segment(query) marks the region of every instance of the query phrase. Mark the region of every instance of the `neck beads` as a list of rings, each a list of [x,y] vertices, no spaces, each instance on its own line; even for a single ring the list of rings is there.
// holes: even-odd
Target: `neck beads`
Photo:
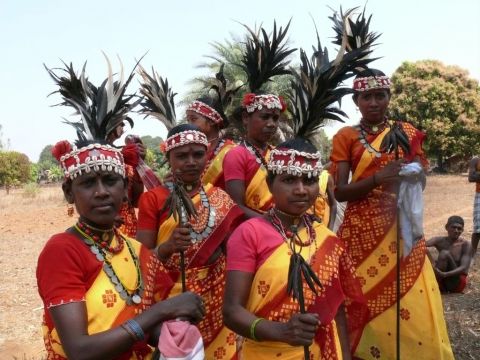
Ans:
[[[134,250],[132,245],[128,239],[124,237],[118,230],[114,228],[106,230],[95,228],[83,222],[78,221],[74,228],[81,236],[85,244],[89,246],[91,252],[94,254],[98,261],[103,262],[103,270],[110,280],[115,289],[123,300],[129,305],[140,304],[143,296],[144,288],[139,259]],[[119,253],[124,249],[124,244],[127,245],[129,252],[136,269],[137,277],[136,288],[129,292],[118,276],[113,267],[111,261],[114,255]],[[112,248],[110,240],[115,238],[117,245]]]

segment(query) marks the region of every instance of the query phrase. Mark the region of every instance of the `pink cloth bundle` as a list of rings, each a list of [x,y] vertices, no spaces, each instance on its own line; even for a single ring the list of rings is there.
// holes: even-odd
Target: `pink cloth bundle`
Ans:
[[[163,323],[161,330],[161,334],[159,338],[158,348],[160,352],[160,360],[203,360],[205,356],[202,337],[197,327],[186,321],[173,320]]]

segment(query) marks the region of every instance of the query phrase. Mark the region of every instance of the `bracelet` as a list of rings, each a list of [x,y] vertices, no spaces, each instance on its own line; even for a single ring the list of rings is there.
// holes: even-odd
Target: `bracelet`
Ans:
[[[250,338],[255,341],[259,341],[257,337],[255,335],[255,329],[257,325],[260,321],[265,320],[262,318],[256,318],[252,323],[250,326]]]
[[[132,334],[133,333],[135,341],[141,341],[145,339],[145,334],[143,330],[136,320],[130,319],[125,322],[122,325],[126,331],[130,333],[130,330]]]
[[[135,334],[130,327],[124,323],[119,326],[124,329],[129,335],[134,342],[138,341],[137,340],[137,338]]]

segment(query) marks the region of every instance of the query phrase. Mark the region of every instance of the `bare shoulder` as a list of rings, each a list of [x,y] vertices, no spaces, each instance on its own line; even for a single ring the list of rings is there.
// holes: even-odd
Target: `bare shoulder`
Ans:
[[[466,252],[470,253],[471,251],[471,245],[470,241],[464,239],[464,238],[460,239],[462,240],[462,252]]]

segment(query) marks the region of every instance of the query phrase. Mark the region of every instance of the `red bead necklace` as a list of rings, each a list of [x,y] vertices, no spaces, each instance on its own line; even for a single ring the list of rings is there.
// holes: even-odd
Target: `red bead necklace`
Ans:
[[[108,230],[100,229],[96,228],[81,221],[78,221],[77,224],[78,228],[91,238],[95,243],[98,246],[102,249],[112,254],[116,254],[122,251],[124,246],[124,242],[123,238],[119,233],[119,232],[116,228],[112,228]],[[113,247],[110,240],[111,240],[114,235],[116,240],[117,245]],[[101,232],[101,236],[97,233]]]
[[[308,241],[303,242],[298,235],[297,228],[298,228],[295,224],[290,229],[286,229],[279,217],[277,216],[276,211],[280,211],[273,208],[269,210],[268,215],[270,221],[274,227],[282,236],[286,241],[293,240],[295,244],[304,247],[310,246],[316,239],[316,233],[313,227],[313,222],[311,216],[305,213],[300,219],[302,219],[307,230],[308,236]]]

